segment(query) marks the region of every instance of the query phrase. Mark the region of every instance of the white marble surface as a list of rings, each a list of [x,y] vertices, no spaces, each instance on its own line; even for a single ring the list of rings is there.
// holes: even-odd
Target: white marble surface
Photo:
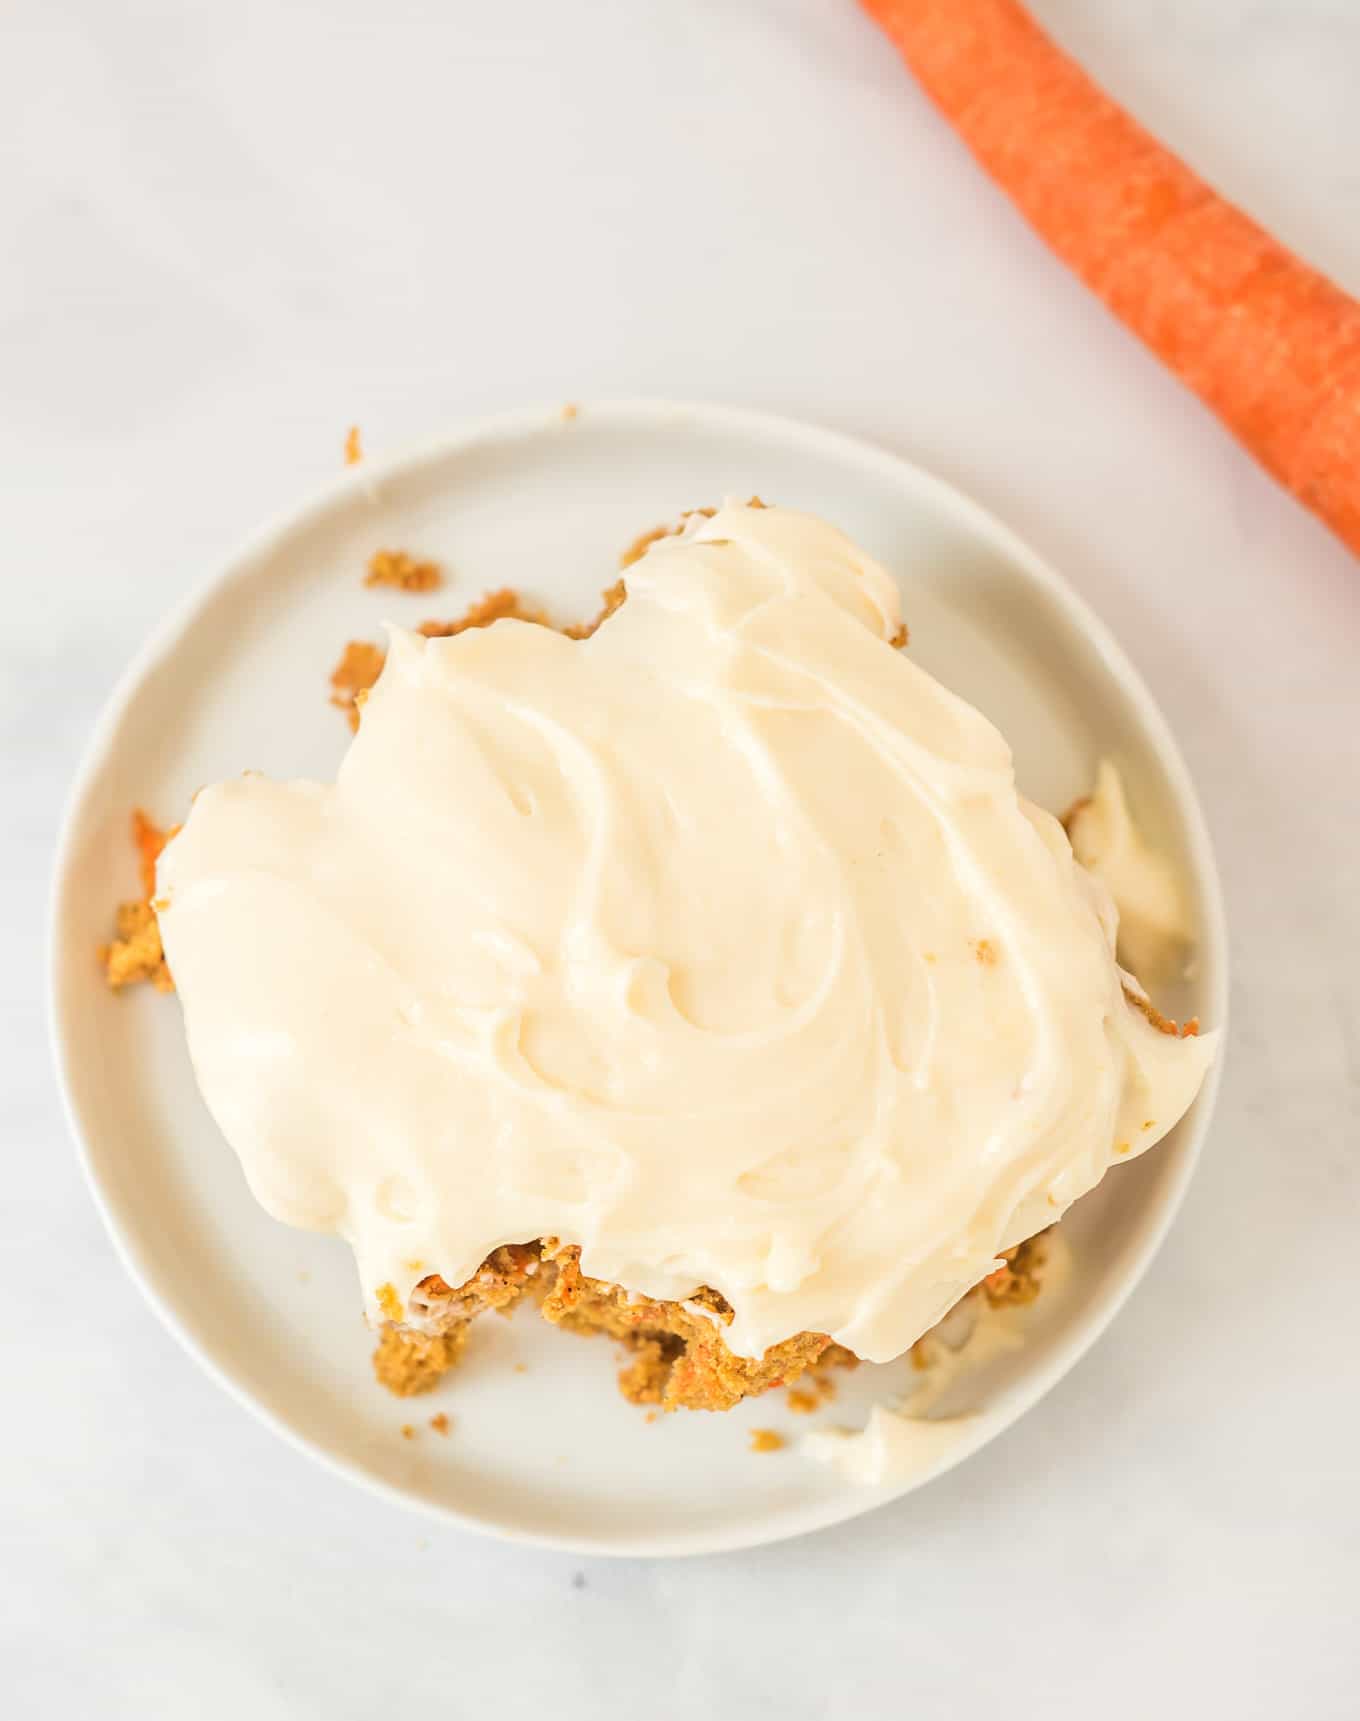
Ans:
[[[1051,1717],[1355,1715],[1347,1632],[1360,1570],[1354,1255],[1360,1039],[1356,1007],[1360,566],[1282,497],[1044,254],[967,162],[849,0],[449,0],[16,2],[0,50],[0,175],[9,241],[0,286],[0,522],[7,620],[0,646],[5,922],[1,1267],[6,1295],[0,1429],[0,1712],[7,1717],[370,1717],[409,1699],[413,1713],[691,1716],[989,1715],[1003,1700]],[[1183,1217],[1146,1285],[1088,1361],[1015,1431],[925,1493],[840,1531],[750,1555],[659,1565],[577,1561],[469,1539],[391,1510],[315,1470],[252,1422],[179,1352],[121,1271],[80,1182],[48,1070],[40,913],[61,802],[88,729],[119,668],[167,605],[251,524],[331,471],[352,420],[376,449],[508,403],[648,392],[723,398],[801,414],[876,437],[961,481],[1066,569],[1143,666],[1196,771],[1222,858],[1237,955],[1231,1062],[1211,1146]],[[1283,235],[1360,291],[1360,10],[1345,0],[1042,0],[1037,9],[1128,102]]]

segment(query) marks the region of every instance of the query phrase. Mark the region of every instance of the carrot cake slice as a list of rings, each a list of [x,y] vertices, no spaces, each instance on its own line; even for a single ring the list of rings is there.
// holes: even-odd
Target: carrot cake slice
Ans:
[[[438,637],[394,629],[334,784],[237,777],[203,790],[156,866],[156,920],[202,1092],[260,1201],[275,1217],[349,1240],[387,1385],[417,1392],[453,1361],[472,1316],[531,1298],[554,1323],[627,1341],[626,1390],[644,1402],[719,1410],[831,1360],[898,1357],[976,1285],[1021,1298],[1023,1248],[1119,1162],[1154,1145],[1189,1107],[1215,1051],[1215,1035],[1171,1032],[1115,960],[1116,916],[1108,889],[1077,863],[1062,825],[1017,794],[1010,751],[993,725],[902,654],[898,591],[888,574],[830,524],[782,509],[729,504],[645,545],[593,630],[559,633],[507,604],[501,620]]]

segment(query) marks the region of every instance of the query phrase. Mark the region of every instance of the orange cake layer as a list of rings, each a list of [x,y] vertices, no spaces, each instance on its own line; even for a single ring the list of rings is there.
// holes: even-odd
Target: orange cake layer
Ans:
[[[800,1333],[771,1348],[758,1360],[733,1355],[721,1332],[731,1319],[731,1308],[717,1292],[701,1286],[683,1303],[654,1301],[582,1273],[579,1248],[550,1239],[497,1249],[468,1281],[454,1289],[436,1274],[423,1279],[402,1318],[385,1323],[373,1361],[378,1381],[401,1397],[429,1391],[460,1358],[470,1321],[490,1309],[508,1315],[526,1296],[537,1303],[542,1317],[560,1328],[585,1336],[602,1334],[624,1344],[632,1355],[618,1377],[620,1390],[631,1402],[673,1409],[727,1410],[745,1398],[790,1384],[811,1367],[854,1367],[859,1359],[820,1333]],[[1040,1235],[1009,1252],[1005,1263],[970,1293],[996,1307],[1024,1305],[1040,1294],[1045,1257]]]

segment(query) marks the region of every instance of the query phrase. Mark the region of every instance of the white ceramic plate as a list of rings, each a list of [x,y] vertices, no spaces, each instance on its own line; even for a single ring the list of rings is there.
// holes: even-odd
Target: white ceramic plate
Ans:
[[[757,1545],[844,1520],[907,1488],[862,1489],[792,1452],[751,1453],[748,1430],[855,1422],[900,1379],[901,1365],[857,1370],[817,1419],[791,1416],[777,1393],[723,1416],[680,1414],[650,1424],[615,1393],[613,1347],[559,1334],[531,1316],[479,1323],[463,1364],[433,1397],[400,1403],[375,1386],[349,1252],[341,1243],[285,1229],[257,1208],[193,1086],[176,1000],[144,990],[116,998],[105,989],[94,957],[117,899],[135,892],[127,814],[137,804],[172,822],[200,784],[253,766],[276,776],[331,776],[348,740],[343,718],[327,704],[327,675],[347,638],[378,636],[381,622],[457,611],[489,587],[518,586],[565,619],[589,615],[632,537],[688,507],[753,493],[832,518],[900,577],[914,657],[998,723],[1013,744],[1023,792],[1058,811],[1088,787],[1100,753],[1117,759],[1147,834],[1179,858],[1196,904],[1201,952],[1195,980],[1162,1007],[1223,1021],[1226,967],[1219,891],[1207,837],[1183,764],[1149,694],[1114,642],[1061,580],[999,524],[948,487],[884,452],[825,431],[740,411],[655,402],[506,415],[410,455],[363,465],[251,541],[158,635],[131,668],[99,725],[69,808],[54,894],[53,1013],[59,1065],[90,1183],[129,1268],[186,1348],[245,1404],[311,1456],[383,1493],[470,1527],[573,1550],[660,1555]],[[1064,1296],[1037,1305],[1027,1346],[971,1380],[968,1436],[912,1487],[998,1434],[1048,1389],[1102,1330],[1149,1261],[1182,1194],[1213,1103],[1213,1077],[1188,1117],[1157,1150],[1113,1174],[1067,1221],[1076,1264]],[[365,559],[379,545],[430,554],[453,572],[451,589],[421,599],[361,587]],[[442,1408],[456,1421],[447,1439],[425,1425]]]

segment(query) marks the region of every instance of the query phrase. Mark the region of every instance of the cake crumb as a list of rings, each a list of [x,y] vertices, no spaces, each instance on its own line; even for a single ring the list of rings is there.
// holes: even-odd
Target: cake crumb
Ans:
[[[1001,1265],[983,1278],[981,1287],[989,1305],[995,1308],[1026,1306],[1039,1296],[1050,1247],[1043,1231],[1019,1246],[1004,1252]]]
[[[521,1374],[527,1373],[527,1365],[523,1362],[519,1362],[514,1365],[514,1373]]]
[[[755,1393],[785,1387],[830,1349],[826,1334],[800,1333],[769,1348],[761,1359],[746,1359],[729,1352],[721,1337],[722,1329],[734,1319],[730,1304],[713,1288],[700,1286],[683,1302],[659,1302],[581,1273],[579,1246],[543,1244],[544,1261],[553,1269],[554,1279],[539,1309],[547,1321],[578,1332],[604,1334],[624,1343],[633,1361],[618,1374],[620,1390],[632,1403],[671,1411],[682,1407],[720,1411]]]
[[[820,1369],[834,1368],[846,1371],[853,1371],[859,1367],[860,1359],[846,1347],[832,1343],[823,1352],[818,1361]]]
[[[995,966],[999,960],[999,954],[994,944],[990,939],[984,938],[973,941],[976,958],[979,963],[985,966]]]
[[[467,1326],[455,1328],[446,1333],[430,1336],[390,1326],[382,1331],[372,1356],[374,1373],[379,1383],[397,1397],[413,1397],[433,1390],[458,1360],[467,1341]]]
[[[330,703],[345,713],[351,729],[357,732],[363,699],[377,680],[385,663],[385,653],[381,647],[370,642],[351,641],[346,644],[341,659],[330,675]]]
[[[651,1410],[646,1413],[644,1419],[645,1423],[649,1425],[656,1423],[659,1418],[660,1412],[656,1410]]]
[[[791,1411],[801,1414],[811,1414],[817,1411],[820,1405],[818,1393],[802,1388],[790,1388],[785,1401]]]
[[[363,453],[359,426],[350,426],[345,439],[344,448],[344,459],[347,466],[357,465],[363,459]]]
[[[115,992],[138,982],[149,981],[157,991],[169,993],[175,989],[166,963],[156,913],[156,901],[165,906],[163,897],[153,902],[157,860],[166,845],[180,827],[162,829],[139,807],[131,815],[132,838],[139,855],[140,898],[119,904],[115,913],[115,937],[97,951],[108,985]]]
[[[1165,1034],[1182,1038],[1198,1036],[1200,1029],[1199,1016],[1192,1017],[1183,1024],[1162,1014],[1146,995],[1125,984],[1123,990],[1126,1001],[1142,1013],[1153,1027]]]
[[[619,579],[601,593],[601,609],[594,618],[587,622],[567,625],[563,630],[567,637],[576,640],[588,639],[625,601],[627,594],[625,582]]]
[[[379,1308],[386,1319],[395,1322],[401,1321],[404,1313],[402,1305],[394,1286],[389,1282],[377,1288],[376,1297]]]
[[[524,601],[514,588],[499,588],[486,594],[474,603],[459,617],[449,621],[426,621],[416,630],[429,639],[453,637],[466,631],[486,627],[499,620],[510,619],[551,627],[550,619],[542,609]]]
[[[438,1434],[445,1436],[449,1435],[451,1424],[447,1414],[440,1412],[429,1419],[429,1427]]]
[[[441,567],[433,561],[418,561],[406,551],[379,549],[370,557],[364,581],[365,587],[388,587],[407,592],[421,593],[438,588],[444,582]]]
[[[560,415],[563,421],[569,422],[575,420],[579,415],[579,406],[573,402],[566,402],[561,408]]]
[[[400,1431],[402,1438],[409,1440],[413,1440],[416,1436],[417,1431],[413,1425],[406,1424],[401,1427]]]
[[[98,951],[108,985],[114,992],[141,981],[150,981],[156,990],[166,992],[173,991],[173,982],[165,962],[159,927],[150,903],[137,901],[120,904],[116,912],[114,939]]]
[[[757,1453],[767,1453],[782,1449],[786,1445],[785,1437],[773,1430],[766,1428],[757,1428],[750,1431],[750,1450]]]

